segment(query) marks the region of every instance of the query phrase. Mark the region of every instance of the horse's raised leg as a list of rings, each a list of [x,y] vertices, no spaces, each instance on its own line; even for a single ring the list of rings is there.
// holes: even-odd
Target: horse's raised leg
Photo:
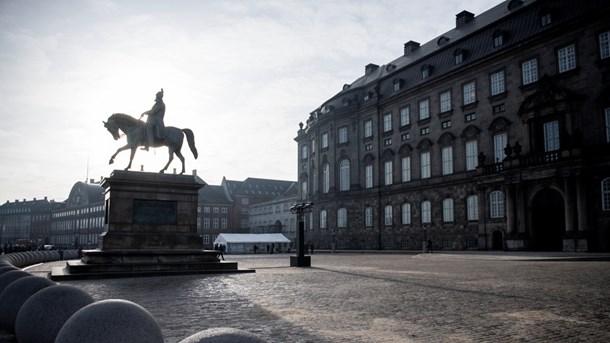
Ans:
[[[167,163],[163,169],[159,171],[161,172],[159,173],[164,173],[167,169],[173,160],[174,156],[173,157],[174,152],[171,150],[169,150],[169,159]]]
[[[185,173],[185,159],[183,155],[182,155],[180,151],[176,151],[175,153],[176,155],[180,160],[182,164],[182,170],[180,174],[181,175]]]
[[[111,157],[110,161],[109,159],[109,164],[113,164],[114,162],[115,157],[121,152],[130,148],[129,144],[126,144],[126,145],[118,149],[117,150]]]
[[[132,148],[131,146],[131,151],[130,158],[128,166],[124,169],[126,171],[130,169],[132,164],[132,161],[135,155],[136,149],[137,151],[137,146],[133,146]]]

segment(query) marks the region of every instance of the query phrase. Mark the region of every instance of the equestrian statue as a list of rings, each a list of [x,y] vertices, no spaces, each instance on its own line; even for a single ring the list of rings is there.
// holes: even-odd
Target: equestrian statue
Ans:
[[[116,151],[111,157],[109,164],[114,163],[115,156],[122,151],[130,149],[131,153],[129,163],[125,170],[129,170],[136,151],[138,147],[143,146],[142,150],[147,150],[151,147],[157,147],[168,146],[169,158],[167,165],[159,172],[163,174],[173,160],[174,154],[182,161],[182,170],[180,174],[185,173],[185,159],[181,152],[184,136],[186,136],[189,147],[196,160],[199,155],[195,146],[193,131],[189,129],[181,129],[174,127],[166,127],[163,120],[165,112],[165,105],[163,101],[163,89],[156,94],[155,103],[151,109],[143,113],[140,118],[146,115],[148,116],[146,123],[123,113],[114,113],[108,118],[107,122],[103,122],[105,127],[112,135],[115,140],[119,140],[122,136],[119,132],[120,129],[127,137],[127,144]]]

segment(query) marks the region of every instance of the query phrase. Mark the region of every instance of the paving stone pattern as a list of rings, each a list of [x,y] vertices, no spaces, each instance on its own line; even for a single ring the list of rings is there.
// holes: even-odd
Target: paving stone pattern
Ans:
[[[227,256],[227,260],[237,260],[240,268],[256,268],[256,273],[221,275],[201,275],[61,282],[84,289],[97,300],[117,298],[139,303],[154,315],[162,328],[166,342],[177,342],[199,331],[213,327],[229,327],[247,330],[271,342],[604,342],[610,341],[610,261],[549,261],[473,258],[469,255],[432,254],[422,255],[387,254],[313,254],[311,268],[290,268],[288,255],[265,255]]]

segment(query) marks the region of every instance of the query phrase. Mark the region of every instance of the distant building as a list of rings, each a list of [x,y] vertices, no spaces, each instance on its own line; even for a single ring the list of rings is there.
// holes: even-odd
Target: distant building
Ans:
[[[250,218],[250,206],[284,196],[296,183],[292,181],[288,181],[252,178],[248,178],[243,181],[234,181],[223,178],[221,186],[207,185],[199,192],[198,217],[198,230],[202,235],[205,248],[209,249],[213,247],[213,243],[220,233],[251,233]]]
[[[421,249],[424,238],[432,238],[434,250],[509,250],[610,251],[610,20],[610,2],[595,0],[509,0],[477,16],[466,11],[457,14],[454,28],[425,44],[409,41],[404,46],[404,54],[384,65],[367,64],[364,74],[312,112],[297,133],[299,198],[309,198],[314,204],[313,219],[314,229],[306,235],[320,248],[330,248],[334,239],[339,249]]]
[[[104,203],[103,188],[97,183],[93,183],[76,182],[72,188],[69,195],[62,208],[54,210],[52,214],[52,220],[50,244],[65,248],[77,249],[81,246],[86,249],[96,249],[99,237],[104,231]]]
[[[290,212],[290,207],[297,202],[297,195],[296,182],[284,194],[270,200],[250,205],[249,212],[249,222],[250,232],[254,234],[273,233],[281,233],[295,244],[297,223],[296,220],[296,215]]]
[[[19,242],[23,244],[34,245],[49,244],[50,240],[51,224],[51,212],[60,205],[52,200],[50,202],[46,197],[40,201],[36,199],[19,201],[11,202],[8,201],[0,207],[0,241],[2,245],[10,243],[14,245]]]
[[[221,186],[207,185],[199,190],[197,230],[202,236],[204,248],[211,249],[216,238],[220,233],[228,232],[229,227],[230,213],[232,212],[233,202],[227,196]]]

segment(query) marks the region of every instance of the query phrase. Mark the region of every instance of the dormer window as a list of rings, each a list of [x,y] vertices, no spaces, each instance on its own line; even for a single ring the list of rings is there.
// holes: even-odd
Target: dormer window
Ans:
[[[539,16],[541,28],[549,25],[552,23],[552,15],[551,11],[547,9],[543,9],[540,13]]]
[[[456,49],[454,52],[454,64],[456,65],[461,64],[464,60],[465,54],[463,49]]]
[[[343,99],[342,104],[343,107],[348,107],[349,105],[349,100],[347,99]]]
[[[393,82],[393,87],[395,92],[400,90],[402,88],[403,80],[401,79],[395,79]]]
[[[363,99],[364,102],[366,102],[370,100],[370,93],[365,93]]]
[[[428,65],[423,65],[421,69],[421,75],[422,79],[426,79],[430,77],[432,73],[432,66]]]
[[[494,32],[492,36],[493,40],[493,43],[494,47],[499,47],[503,45],[506,37],[505,31],[498,30]]]

